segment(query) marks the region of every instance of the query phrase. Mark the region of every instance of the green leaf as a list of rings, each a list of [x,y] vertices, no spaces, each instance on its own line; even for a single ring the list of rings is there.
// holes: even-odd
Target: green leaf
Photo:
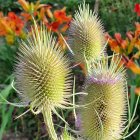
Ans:
[[[6,104],[2,104],[1,106],[0,104],[0,108],[1,120],[2,120],[0,130],[0,140],[2,139],[3,134],[6,129],[6,126],[11,122],[11,118],[13,110],[14,110],[14,106],[9,106]],[[7,85],[9,86],[5,86],[7,87],[1,91],[0,93],[6,100],[7,98],[10,94],[12,91],[12,86],[11,85]],[[1,98],[0,97],[0,102],[4,102],[5,101]]]
[[[12,90],[13,90],[11,85],[9,85],[4,89],[0,92],[0,94],[6,99],[8,97]],[[0,98],[0,102],[3,102],[3,99]]]
[[[131,114],[132,114],[135,104],[135,102],[136,96],[134,92],[136,87],[137,86],[131,86],[130,95],[130,110]]]

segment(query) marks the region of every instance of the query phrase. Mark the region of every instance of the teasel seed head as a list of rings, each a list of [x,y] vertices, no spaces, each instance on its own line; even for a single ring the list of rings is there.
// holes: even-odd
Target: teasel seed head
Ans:
[[[29,36],[26,41],[21,41],[19,52],[17,57],[17,61],[15,70],[16,82],[17,89],[19,90],[21,94],[20,95],[23,101],[25,101],[29,103],[32,110],[33,111],[37,113],[41,112],[43,108],[47,106],[51,108],[52,109],[56,107],[63,107],[67,106],[69,94],[71,93],[71,89],[72,81],[71,71],[69,67],[69,62],[68,58],[64,54],[60,47],[56,42],[56,40],[51,33],[47,31],[45,25],[42,25],[40,29],[39,28],[35,22],[35,25],[34,30],[32,27],[32,36]]]
[[[121,59],[118,55],[116,58],[114,54],[110,62],[108,57],[101,58],[103,59],[97,61],[97,63],[93,62],[91,65],[91,70],[88,78],[85,85],[85,92],[89,94],[83,99],[82,100],[82,105],[85,105],[85,108],[83,108],[79,111],[81,120],[80,121],[81,123],[82,135],[90,140],[113,140],[120,139],[124,131],[124,129],[127,117],[127,87],[125,71],[124,66],[119,64]]]
[[[87,61],[99,58],[104,52],[105,41],[104,36],[104,30],[101,22],[98,17],[96,13],[91,10],[90,10],[89,5],[86,5],[84,1],[83,5],[81,5],[79,6],[79,10],[77,11],[76,12],[72,21],[70,25],[68,41],[68,43],[72,50],[73,50],[75,61],[79,63],[80,62],[85,63],[86,59]]]

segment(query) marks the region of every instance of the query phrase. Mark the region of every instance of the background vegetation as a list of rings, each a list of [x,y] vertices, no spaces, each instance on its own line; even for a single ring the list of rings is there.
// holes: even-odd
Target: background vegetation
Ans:
[[[42,120],[42,116],[35,116],[30,113],[28,113],[19,118],[20,119],[15,120],[16,116],[21,114],[28,109],[26,108],[20,108],[14,107],[10,105],[4,104],[0,104],[0,139],[6,140],[27,139],[38,139],[42,140],[48,138],[46,133],[44,123],[40,120]],[[99,15],[102,21],[106,31],[113,37],[115,33],[119,32],[122,36],[125,40],[127,30],[128,31],[135,32],[135,22],[139,22],[140,18],[134,11],[135,4],[140,2],[137,0],[100,0],[97,4]],[[8,101],[15,102],[19,102],[19,98],[18,98],[16,93],[11,86],[11,82],[13,81],[14,77],[13,71],[14,69],[13,67],[16,54],[18,47],[18,43],[16,42],[13,44],[8,44],[5,39],[2,35],[0,38],[0,94],[4,96]],[[128,83],[130,102],[130,106],[132,113],[136,102],[137,95],[135,91],[139,89],[140,85],[140,73],[133,71],[132,68],[127,67],[128,79]],[[66,6],[66,11],[68,15],[72,15],[82,1],[83,0],[41,0],[40,2],[44,4],[48,4],[52,6],[53,10],[61,9]],[[18,14],[23,10],[20,4],[15,0],[0,0],[0,11],[2,11],[5,16],[11,11],[12,11]],[[140,103],[139,103],[135,118],[130,130],[130,133],[140,122]],[[71,125],[71,127],[74,127],[74,119],[71,111],[64,111],[64,115],[65,117]],[[128,140],[140,140],[140,127],[138,131],[133,134]],[[82,86],[83,82],[83,77],[79,74],[77,78],[77,90],[79,90],[79,86]],[[130,53],[125,55],[128,59],[132,57],[135,53],[140,51],[139,49],[134,48]],[[95,0],[88,0],[85,2],[89,3],[91,8],[94,9]],[[134,61],[139,69],[140,63],[140,57]],[[62,125],[62,122],[54,115],[54,121]],[[111,45],[109,45],[108,50],[110,54],[112,53],[111,49]],[[57,128],[59,133],[61,130],[56,125],[56,130]],[[29,0],[29,2],[36,2],[36,0]],[[77,71],[80,73],[80,69],[77,69]],[[0,102],[4,102],[1,98]],[[115,97],[115,92],[114,95]]]

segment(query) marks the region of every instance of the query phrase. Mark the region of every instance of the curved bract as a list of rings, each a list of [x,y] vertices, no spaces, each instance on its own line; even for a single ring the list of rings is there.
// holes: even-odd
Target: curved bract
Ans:
[[[114,58],[114,54],[111,61],[109,61],[108,57],[104,57],[96,63],[94,62],[91,64],[89,76],[86,83],[85,90],[88,95],[82,100],[82,104],[86,104],[86,107],[80,110],[81,123],[81,127],[83,136],[84,136],[90,140],[116,140],[121,138],[122,134],[124,131],[125,124],[127,117],[127,87],[125,73],[124,67],[120,64],[120,60],[119,56],[115,57]]]
[[[88,61],[91,60],[96,59],[100,57],[104,50],[105,41],[104,36],[104,30],[101,22],[98,18],[97,14],[91,10],[90,9],[88,4],[87,6],[84,2],[83,5],[79,6],[79,10],[75,12],[74,18],[71,23],[69,31],[68,43],[72,50],[73,50],[74,54],[75,61],[85,63],[87,59]]]

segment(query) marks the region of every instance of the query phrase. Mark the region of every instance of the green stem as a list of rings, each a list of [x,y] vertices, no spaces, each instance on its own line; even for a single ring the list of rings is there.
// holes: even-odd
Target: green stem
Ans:
[[[53,122],[52,118],[52,114],[51,109],[50,107],[45,107],[47,108],[44,107],[42,111],[43,116],[46,127],[47,130],[51,139],[52,140],[58,140],[57,135],[55,131]]]

